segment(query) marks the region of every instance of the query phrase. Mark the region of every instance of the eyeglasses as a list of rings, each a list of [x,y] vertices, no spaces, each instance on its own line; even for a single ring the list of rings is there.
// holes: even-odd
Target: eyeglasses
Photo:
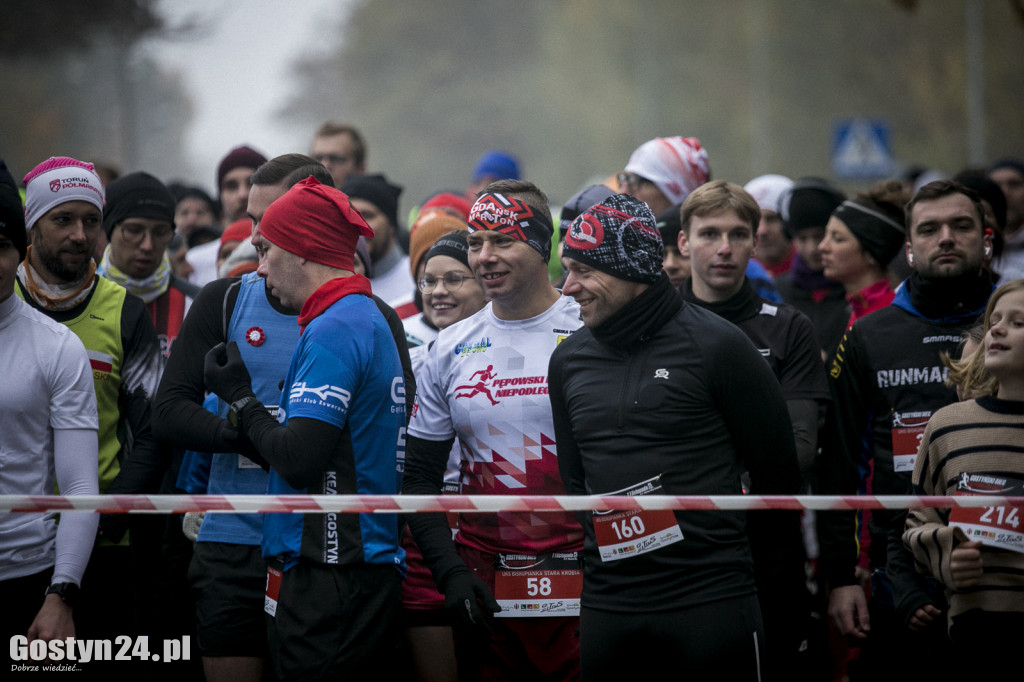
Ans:
[[[346,156],[337,154],[320,154],[313,157],[316,161],[325,166],[330,165],[341,165],[347,163],[350,158]]]
[[[620,185],[623,185],[635,191],[643,184],[653,184],[651,181],[634,173],[629,173],[624,172],[617,174],[616,178]]]
[[[473,278],[472,276],[457,272],[452,271],[444,274],[441,280],[433,276],[425,276],[419,280],[418,285],[420,291],[425,294],[429,294],[433,292],[439,281],[443,281],[445,288],[449,291],[454,291],[459,289],[465,280]]]
[[[152,243],[166,243],[170,241],[174,234],[174,230],[173,226],[166,224],[148,230],[145,226],[135,223],[124,223],[120,225],[122,238],[127,243],[134,246],[142,243],[148,231]]]

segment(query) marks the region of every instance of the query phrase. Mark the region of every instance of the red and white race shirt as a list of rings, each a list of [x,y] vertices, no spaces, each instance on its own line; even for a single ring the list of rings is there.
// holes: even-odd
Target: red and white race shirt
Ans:
[[[526,320],[504,321],[494,315],[489,304],[476,314],[442,331],[430,350],[418,379],[417,399],[407,432],[412,436],[434,441],[457,437],[460,445],[462,493],[467,495],[508,494],[565,495],[560,477],[548,391],[548,361],[556,345],[581,326],[578,305],[570,298],[562,296],[543,314]],[[583,534],[572,512],[504,512],[496,514],[461,514],[457,542],[489,553],[508,552],[531,555],[580,550]]]

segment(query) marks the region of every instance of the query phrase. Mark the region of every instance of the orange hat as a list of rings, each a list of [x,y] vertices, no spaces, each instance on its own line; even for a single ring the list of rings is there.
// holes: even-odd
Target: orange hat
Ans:
[[[409,242],[410,266],[413,278],[416,278],[418,265],[432,245],[442,236],[456,230],[469,230],[466,222],[443,210],[435,209],[420,215],[411,228]]]

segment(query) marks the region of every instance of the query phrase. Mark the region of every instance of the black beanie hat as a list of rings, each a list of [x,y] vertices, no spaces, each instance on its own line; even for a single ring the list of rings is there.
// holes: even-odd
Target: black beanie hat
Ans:
[[[403,188],[389,183],[383,174],[370,174],[348,178],[340,191],[352,198],[362,199],[371,203],[387,216],[392,226],[397,230],[400,226],[398,220],[398,200]]]
[[[4,160],[0,157],[0,235],[10,239],[19,254],[19,261],[24,261],[27,251],[27,236],[24,207],[13,176],[8,169]]]
[[[661,234],[663,243],[666,247],[670,246],[677,247],[679,234],[681,231],[681,210],[682,204],[677,204],[662,212],[657,218],[657,228]]]
[[[975,191],[983,200],[987,201],[992,209],[996,223],[1000,229],[1004,229],[1006,225],[1006,214],[1007,208],[1005,196],[999,185],[983,173],[966,171],[954,176],[953,180]]]
[[[804,178],[796,181],[792,187],[784,193],[780,200],[780,214],[783,220],[783,227],[788,238],[793,239],[800,230],[816,227],[824,228],[834,210],[845,200],[845,194],[822,179],[814,178]]]
[[[0,184],[6,185],[16,190],[17,191],[17,185],[15,180],[9,169],[7,168],[6,163],[3,158],[0,158]]]
[[[989,171],[990,172],[1003,168],[1010,168],[1012,169],[1024,177],[1024,161],[1016,158],[1004,158],[995,162],[990,166]]]
[[[560,213],[559,224],[560,240],[564,240],[572,221],[584,211],[616,193],[605,185],[595,184],[587,187],[573,195],[566,201]]]
[[[468,254],[468,231],[464,229],[459,229],[442,236],[435,242],[427,252],[423,259],[425,265],[433,256],[448,256],[457,260],[469,269]]]
[[[163,183],[153,176],[143,172],[135,172],[121,177],[108,184],[106,188],[106,203],[104,208],[103,225],[108,240],[116,224],[128,218],[146,218],[170,222],[173,227],[176,202],[172,193]]]
[[[859,196],[851,201],[845,201],[833,212],[833,216],[845,224],[864,251],[883,267],[899,253],[905,241],[904,225],[885,213],[885,209],[869,197]]]
[[[13,185],[0,182],[0,235],[10,240],[19,253],[19,262],[25,259],[27,251],[27,235],[24,215],[24,208],[19,194]]]

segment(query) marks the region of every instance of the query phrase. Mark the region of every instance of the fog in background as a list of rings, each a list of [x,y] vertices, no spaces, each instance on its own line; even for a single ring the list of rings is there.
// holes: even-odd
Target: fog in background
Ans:
[[[233,147],[246,142],[269,157],[295,151],[308,152],[311,131],[278,121],[278,112],[283,103],[296,94],[291,73],[297,60],[326,56],[334,46],[331,42],[312,39],[326,26],[339,26],[349,2],[334,0],[304,0],[292,3],[269,0],[160,0],[156,5],[157,11],[171,22],[194,21],[198,27],[180,39],[153,38],[139,45],[139,52],[155,61],[162,70],[178,74],[192,105],[192,115],[182,140],[185,166],[162,171],[166,174],[194,179],[212,191],[219,160]]]
[[[404,186],[402,209],[409,209],[436,190],[465,188],[475,159],[488,148],[506,148],[520,157],[526,178],[540,185],[556,205],[587,183],[621,170],[634,147],[655,136],[697,136],[708,150],[714,177],[742,183],[763,172],[823,176],[853,190],[876,179],[838,176],[832,165],[837,125],[853,117],[877,121],[888,131],[893,175],[914,163],[948,174],[1004,156],[1024,156],[1024,4],[1018,0],[718,0],[519,0],[309,0],[299,3],[215,0],[92,0],[74,3],[5,0],[0,11],[0,69],[7,87],[0,109],[0,153],[18,178],[50,155],[66,155],[198,184],[212,192],[217,161],[234,146],[246,142],[269,156],[308,149],[312,132],[326,119],[355,124],[368,138],[369,168]]]

